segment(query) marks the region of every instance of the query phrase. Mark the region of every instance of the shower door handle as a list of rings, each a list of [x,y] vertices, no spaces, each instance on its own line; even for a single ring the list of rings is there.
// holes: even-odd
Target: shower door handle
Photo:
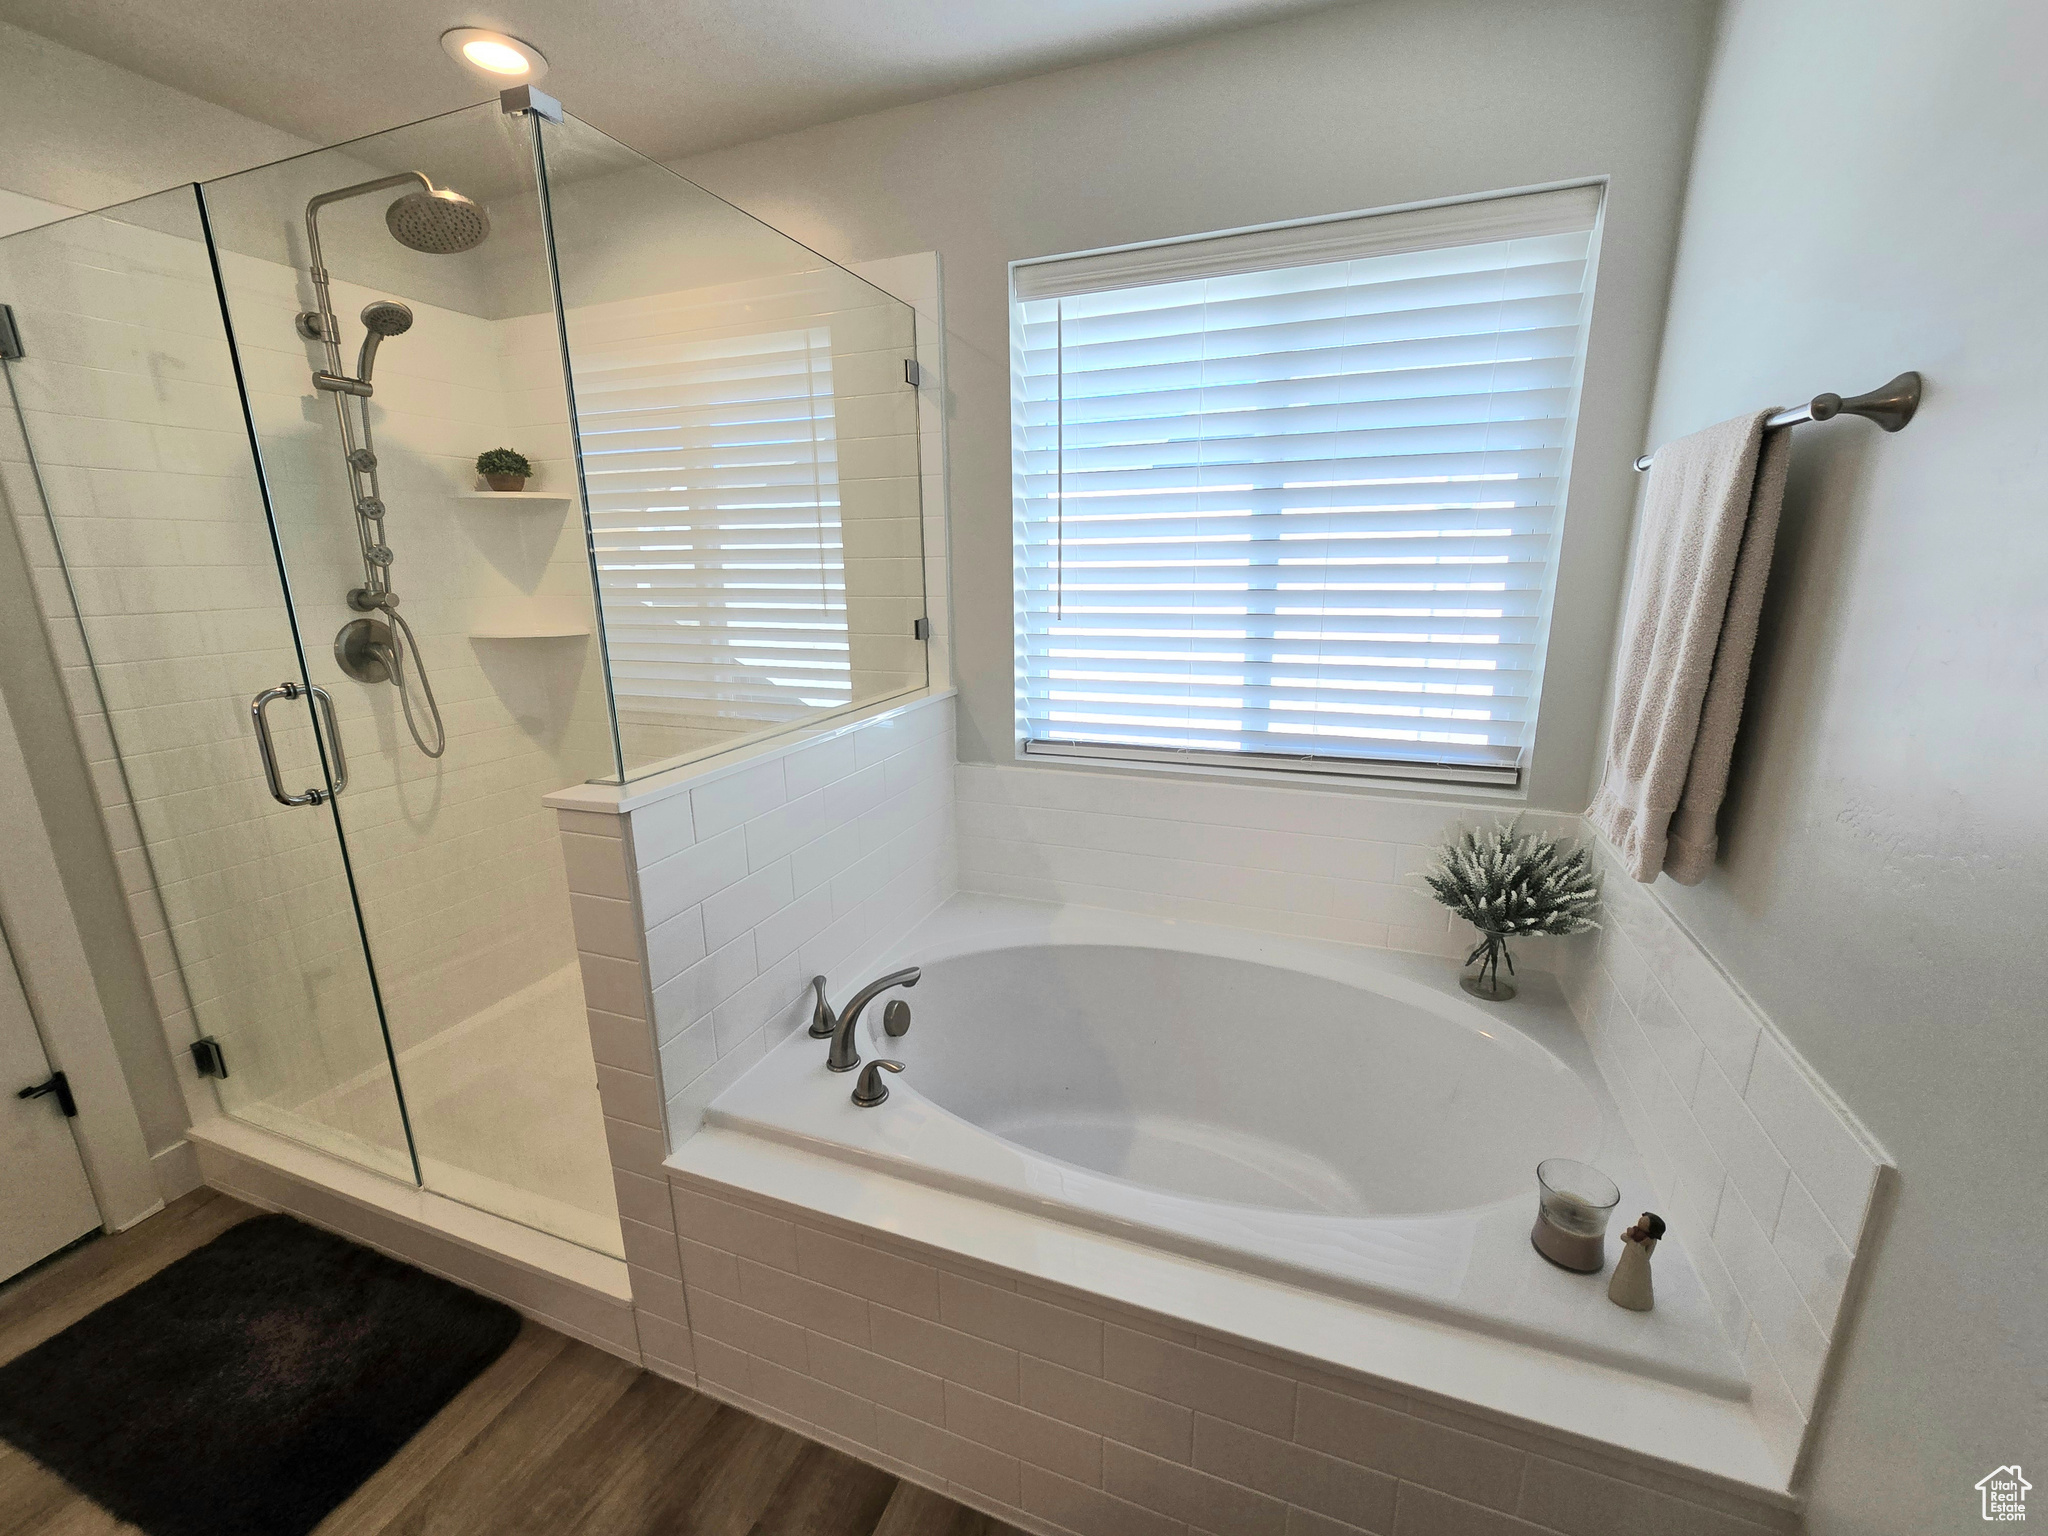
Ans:
[[[309,690],[320,706],[325,728],[325,736],[331,759],[331,776],[332,793],[337,796],[346,789],[348,782],[348,768],[332,697],[324,687],[313,685]]]
[[[276,686],[263,690],[253,698],[250,709],[260,755],[269,791],[278,803],[288,806],[317,806],[328,798],[320,788],[309,788],[297,795],[286,794],[282,784],[274,747],[266,716],[267,707],[278,698],[295,699],[307,692],[300,684],[288,680]]]

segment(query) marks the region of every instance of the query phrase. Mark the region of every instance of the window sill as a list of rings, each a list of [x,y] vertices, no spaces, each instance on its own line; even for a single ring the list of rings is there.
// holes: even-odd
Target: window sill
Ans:
[[[1035,766],[1064,766],[1097,771],[1126,771],[1215,780],[1232,780],[1332,792],[1412,793],[1429,797],[1454,792],[1459,796],[1515,803],[1527,800],[1526,772],[1522,769],[1463,769],[1439,765],[1369,762],[1334,767],[1327,758],[1314,766],[1290,766],[1278,758],[1259,758],[1235,762],[1103,745],[1019,741],[1016,745],[1014,761]]]

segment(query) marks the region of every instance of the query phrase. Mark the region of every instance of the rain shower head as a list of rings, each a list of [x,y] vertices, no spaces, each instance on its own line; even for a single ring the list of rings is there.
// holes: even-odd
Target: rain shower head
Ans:
[[[356,378],[368,385],[378,346],[382,339],[403,334],[414,324],[413,312],[406,304],[393,300],[376,300],[367,305],[361,313],[361,321],[367,331],[360,352]]]
[[[385,216],[387,226],[394,238],[410,249],[429,254],[458,254],[475,248],[489,235],[490,223],[484,207],[452,189],[415,190],[389,204]]]

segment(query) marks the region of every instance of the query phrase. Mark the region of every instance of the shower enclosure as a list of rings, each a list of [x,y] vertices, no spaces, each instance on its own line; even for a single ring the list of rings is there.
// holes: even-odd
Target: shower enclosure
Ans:
[[[560,846],[544,794],[581,781],[628,781],[926,685],[914,319],[909,307],[579,122],[489,104],[0,240],[0,301],[9,306],[0,477],[51,628],[175,1053],[199,1062],[224,1114],[599,1251],[622,1252]],[[495,447],[518,449],[537,469],[520,493],[485,490],[473,461]]]

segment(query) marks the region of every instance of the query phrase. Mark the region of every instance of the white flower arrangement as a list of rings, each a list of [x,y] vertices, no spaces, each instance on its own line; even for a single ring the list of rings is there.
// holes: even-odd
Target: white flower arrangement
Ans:
[[[1499,980],[1499,964],[1505,959],[1511,976],[1515,970],[1506,942],[1521,937],[1566,936],[1599,926],[1592,915],[1600,899],[1600,887],[1589,849],[1542,834],[1521,832],[1518,820],[1496,823],[1492,829],[1454,828],[1438,852],[1437,862],[1421,876],[1437,901],[1479,930],[1483,937],[1464,963],[1479,968],[1462,982],[1468,992],[1497,1001],[1514,995],[1514,986]]]

